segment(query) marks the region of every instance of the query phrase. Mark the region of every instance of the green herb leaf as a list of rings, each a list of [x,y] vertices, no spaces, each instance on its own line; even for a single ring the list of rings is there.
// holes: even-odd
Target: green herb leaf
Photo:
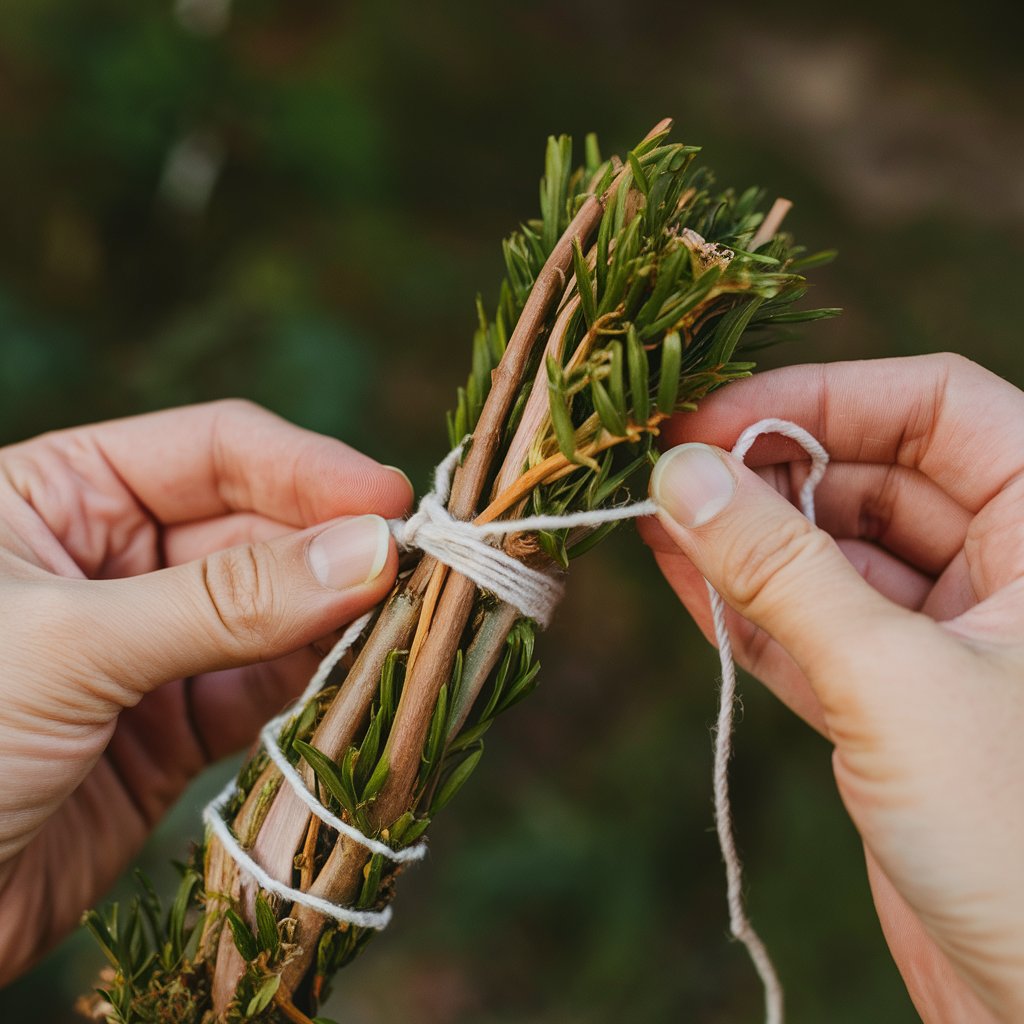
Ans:
[[[537,678],[541,664],[537,662],[511,686],[505,698],[501,704],[500,710],[504,712],[526,696],[536,687]]]
[[[373,799],[380,792],[388,778],[390,766],[386,747],[363,789],[362,796],[363,803]]]
[[[317,779],[327,790],[349,813],[354,815],[357,803],[354,791],[343,775],[337,764],[315,747],[304,741],[296,740],[294,745],[296,749],[311,767]]]
[[[635,419],[638,424],[645,424],[650,416],[649,377],[649,366],[647,354],[640,341],[634,326],[630,325],[627,334],[627,358],[630,387],[630,397],[632,401]]]
[[[628,160],[633,176],[634,181],[642,194],[646,197],[650,191],[650,183],[646,174],[634,150],[627,153]]]
[[[259,955],[259,948],[256,938],[246,923],[234,909],[230,908],[224,913],[232,934],[235,945],[242,958],[247,962],[253,962]]]
[[[757,322],[767,324],[789,324],[807,322],[835,317],[842,313],[842,308],[820,308],[808,310],[797,310],[768,315]]]
[[[110,963],[116,968],[120,967],[119,958],[115,948],[116,944],[101,914],[94,910],[89,910],[82,916],[82,923],[92,934]]]
[[[810,255],[791,260],[787,266],[787,270],[794,273],[802,273],[807,270],[828,264],[834,261],[838,254],[836,249],[823,251]]]
[[[275,915],[262,891],[257,893],[255,904],[255,914],[257,925],[257,935],[261,949],[271,954],[271,958],[276,958],[280,951],[280,936]]]
[[[167,932],[171,955],[176,963],[180,958],[186,941],[185,920],[194,892],[201,881],[200,876],[195,872],[190,870],[185,873],[180,883],[168,916]]]
[[[722,317],[714,332],[709,353],[709,360],[713,366],[727,363],[731,359],[741,335],[764,300],[759,296],[750,299],[732,309]]]
[[[610,396],[616,408],[626,415],[628,406],[624,383],[624,366],[623,347],[621,342],[615,341],[608,346],[611,356],[607,383]]]
[[[477,748],[469,753],[452,771],[440,788],[431,805],[430,814],[432,816],[445,807],[462,787],[475,769],[483,753],[483,743],[481,742]]]
[[[567,399],[565,395],[561,368],[553,356],[549,355],[547,359],[549,390],[549,411],[559,448],[563,455],[571,461],[576,461],[575,431]]]
[[[364,908],[373,906],[377,899],[384,859],[380,854],[373,854],[363,869],[363,882],[357,902],[357,907]]]
[[[596,302],[593,283],[588,265],[578,238],[574,238],[572,248],[573,266],[581,309],[588,329],[592,327],[597,317]]]
[[[248,1004],[246,1011],[246,1016],[252,1018],[263,1012],[269,1006],[280,986],[281,979],[279,975],[273,975],[264,981]]]
[[[601,381],[595,377],[591,382],[591,390],[594,407],[604,428],[614,436],[626,436],[626,423],[623,415],[613,402]]]
[[[682,344],[679,332],[673,332],[666,336],[662,344],[661,364],[658,388],[657,406],[659,411],[670,415],[674,412],[680,386],[680,373],[682,357]]]

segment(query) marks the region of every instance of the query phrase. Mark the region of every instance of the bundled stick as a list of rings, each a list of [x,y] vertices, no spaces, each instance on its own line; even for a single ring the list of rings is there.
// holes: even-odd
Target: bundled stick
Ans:
[[[310,1022],[336,972],[361,952],[392,897],[403,863],[361,837],[398,851],[412,849],[477,766],[493,720],[535,688],[539,666],[534,657],[537,622],[432,557],[411,556],[388,600],[377,610],[317,691],[274,735],[281,762],[298,772],[337,827],[325,823],[262,747],[243,767],[222,813],[230,845],[209,834],[166,914],[148,887],[124,915],[89,913],[86,919],[112,961],[109,983],[91,1005],[94,1016],[114,1022]],[[783,325],[830,316],[835,310],[794,310],[807,287],[801,272],[831,254],[808,255],[778,228],[788,204],[780,200],[765,214],[760,190],[718,190],[710,173],[693,162],[698,148],[667,141],[671,123],[664,120],[623,160],[603,160],[594,137],[587,137],[584,166],[573,169],[569,138],[549,139],[540,194],[541,218],[526,223],[503,244],[507,273],[493,318],[479,304],[470,375],[447,422],[451,445],[464,444],[446,507],[453,518],[478,523],[615,508],[644,486],[661,422],[754,367],[740,356],[774,339]],[[615,527],[612,521],[598,527],[519,530],[503,539],[505,553],[555,578]],[[278,892],[262,892],[256,878],[263,872]],[[301,901],[280,897],[288,888],[308,895]]]

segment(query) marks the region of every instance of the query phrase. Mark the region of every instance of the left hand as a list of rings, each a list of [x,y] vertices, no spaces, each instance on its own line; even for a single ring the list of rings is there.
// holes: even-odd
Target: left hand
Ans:
[[[0,984],[19,974],[72,927],[118,876],[189,780],[209,762],[250,744],[263,722],[299,692],[321,657],[311,645],[381,601],[394,581],[398,555],[382,518],[407,513],[413,494],[405,476],[334,440],[297,428],[247,402],[227,401],[66,430],[0,450],[0,772]]]

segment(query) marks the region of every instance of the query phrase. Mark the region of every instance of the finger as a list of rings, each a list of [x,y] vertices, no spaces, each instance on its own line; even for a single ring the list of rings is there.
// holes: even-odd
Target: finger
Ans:
[[[962,549],[937,579],[921,610],[930,617],[940,622],[945,622],[958,616],[977,605],[978,597],[972,586],[966,555]]]
[[[208,759],[214,761],[246,748],[254,742],[262,726],[300,694],[319,665],[322,656],[311,646],[307,645],[291,654],[270,662],[199,675],[191,679],[189,699],[192,725]]]
[[[860,540],[840,538],[835,543],[861,576],[885,597],[903,607],[914,610],[925,610],[932,607],[932,593],[937,583],[931,577],[874,544]],[[678,580],[686,584],[686,594],[706,595],[706,585],[703,578],[688,557],[681,552],[678,544],[667,531],[658,518],[650,517],[638,520],[638,531],[646,544],[651,547],[670,584],[675,588]],[[681,599],[685,596],[677,590]]]
[[[1020,511],[1024,502],[1024,478],[1017,478],[979,512],[972,523],[970,534],[964,547],[972,587],[978,598],[982,600],[1013,584],[1024,575],[1024,523]]]
[[[811,682],[828,715],[831,703],[837,712],[856,694],[849,693],[850,665],[862,663],[862,653],[871,640],[888,634],[914,617],[865,583],[834,541],[736,459],[706,445],[690,444],[672,450],[660,458],[651,479],[651,494],[660,507],[659,517],[665,530],[732,608],[781,644]],[[843,672],[831,671],[842,664]]]
[[[51,478],[63,472],[78,489],[83,478],[115,499],[117,489],[128,492],[157,522],[168,524],[199,520],[239,511],[255,512],[299,528],[344,515],[374,513],[390,518],[406,513],[413,495],[403,473],[381,465],[339,441],[300,428],[249,402],[230,400],[154,413],[57,433],[22,447],[16,454],[19,474],[31,473],[31,459],[49,459],[59,465],[48,467]]]
[[[836,544],[853,567],[865,581],[891,602],[909,610],[920,611],[930,596],[935,582],[931,577],[874,544],[866,541],[839,539]]]
[[[834,537],[875,542],[902,560],[933,576],[940,574],[963,547],[972,515],[919,470],[895,464],[886,465],[830,461],[828,470],[815,491],[815,503],[818,525]],[[806,475],[806,464],[788,463],[762,467],[756,471],[789,500],[794,501]]]
[[[271,662],[178,680],[146,695],[138,704],[122,712],[119,723],[104,754],[146,822],[154,825],[177,799],[193,777],[208,764],[252,745],[264,723],[300,694],[321,659],[311,645]]]
[[[972,516],[920,472],[903,466],[829,462],[828,471],[814,492],[818,526],[838,539],[874,541],[903,561],[930,575],[939,575],[962,550]],[[788,500],[794,501],[806,476],[806,463],[775,463],[757,467],[754,471]],[[638,526],[647,543],[656,550],[676,551],[676,545],[664,532],[655,518],[647,518]]]
[[[697,412],[678,415],[663,430],[666,447],[695,440],[730,449],[741,432],[754,421],[770,416],[792,420],[810,431],[838,462],[896,463],[920,470],[966,510],[977,511],[1024,467],[1024,396],[1011,384],[957,355],[942,355],[790,367],[763,373],[715,393],[703,402]],[[750,463],[787,461],[798,449],[794,443],[777,437],[759,439],[749,457]],[[993,443],[993,424],[999,425],[999,443]]]
[[[736,662],[762,682],[788,707],[817,731],[827,736],[827,728],[821,705],[802,671],[784,649],[766,633],[731,609],[726,608],[726,622]],[[657,552],[655,558],[667,580],[709,643],[717,645],[706,582],[692,562],[676,549],[674,554]]]
[[[234,546],[270,540],[294,531],[291,525],[254,513],[235,513],[196,522],[177,524],[165,529],[163,541],[163,563],[168,566],[178,565],[204,557],[213,552]]]
[[[1012,596],[1020,592],[1020,581],[1024,575],[1024,523],[1019,515],[1024,498],[1024,479],[1016,479],[1005,488],[974,517],[962,548],[940,576],[929,600],[928,613],[941,621],[962,618],[961,625],[976,620],[983,635],[997,636],[1001,642],[1017,640],[1024,629],[1024,605]]]
[[[134,703],[140,694],[173,679],[272,659],[301,648],[372,607],[386,595],[397,570],[397,552],[386,523],[377,516],[361,516],[262,542],[215,552],[200,560],[146,575],[107,581],[49,580],[44,584],[54,596],[56,642],[80,650],[86,662],[97,667],[110,684],[109,699],[116,703]]]
[[[165,566],[180,564],[200,558],[216,550],[273,538],[293,531],[295,527],[254,513],[232,513],[197,522],[178,524],[165,528],[158,539],[156,532],[151,536],[137,535],[134,542],[119,546],[116,554],[90,566],[89,577],[95,579],[115,579],[154,571]]]
[[[726,622],[737,663],[766,685],[778,698],[815,729],[828,735],[822,709],[805,676],[787,652],[770,635],[730,609],[726,610]],[[840,549],[861,576],[887,598],[909,609],[921,608],[933,584],[930,579],[872,544],[856,541],[839,541]],[[710,643],[717,644],[705,580],[690,560],[675,547],[671,552],[656,552],[656,560],[666,579]]]

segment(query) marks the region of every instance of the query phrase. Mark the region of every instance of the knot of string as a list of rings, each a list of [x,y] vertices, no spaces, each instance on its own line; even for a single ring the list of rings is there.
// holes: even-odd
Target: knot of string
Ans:
[[[422,498],[415,513],[406,520],[393,520],[389,524],[397,543],[405,549],[420,549],[546,627],[563,592],[561,582],[545,572],[529,567],[493,544],[494,539],[514,533],[596,527],[605,523],[651,515],[659,509],[650,499],[614,508],[524,517],[481,524],[456,520],[446,509],[453,474],[464,450],[465,440],[436,467],[433,489]],[[717,834],[726,869],[727,895],[731,933],[745,945],[765,988],[766,1024],[781,1024],[783,1017],[783,990],[767,950],[746,915],[742,895],[742,863],[735,844],[728,786],[728,763],[731,755],[736,674],[722,597],[707,583],[720,658],[722,681],[714,744],[714,806]],[[340,905],[277,881],[243,849],[223,816],[239,792],[233,779],[204,810],[203,819],[236,863],[265,890],[342,922],[375,929],[387,927],[392,909],[366,910]],[[399,850],[367,835],[326,808],[281,750],[280,736],[292,713],[287,711],[268,722],[261,732],[260,742],[290,788],[315,817],[370,851],[399,864],[423,858],[427,848],[423,842]],[[757,422],[742,432],[731,453],[743,461],[758,436],[775,433],[796,441],[811,458],[811,468],[799,494],[803,514],[814,522],[814,492],[826,469],[829,457],[818,441],[804,429],[788,421],[772,418]],[[320,665],[296,704],[300,708],[316,697],[341,659],[359,639],[373,618],[372,611],[351,624]]]
[[[407,519],[389,521],[397,544],[404,550],[419,549],[473,581],[480,588],[493,594],[546,628],[563,594],[562,581],[548,573],[528,566],[492,543],[496,539],[516,533],[596,527],[604,523],[655,513],[657,507],[649,500],[615,508],[590,510],[558,515],[539,515],[481,523],[461,521],[452,517],[446,507],[453,474],[466,444],[465,439],[435,469],[433,488],[421,500],[415,513]]]

